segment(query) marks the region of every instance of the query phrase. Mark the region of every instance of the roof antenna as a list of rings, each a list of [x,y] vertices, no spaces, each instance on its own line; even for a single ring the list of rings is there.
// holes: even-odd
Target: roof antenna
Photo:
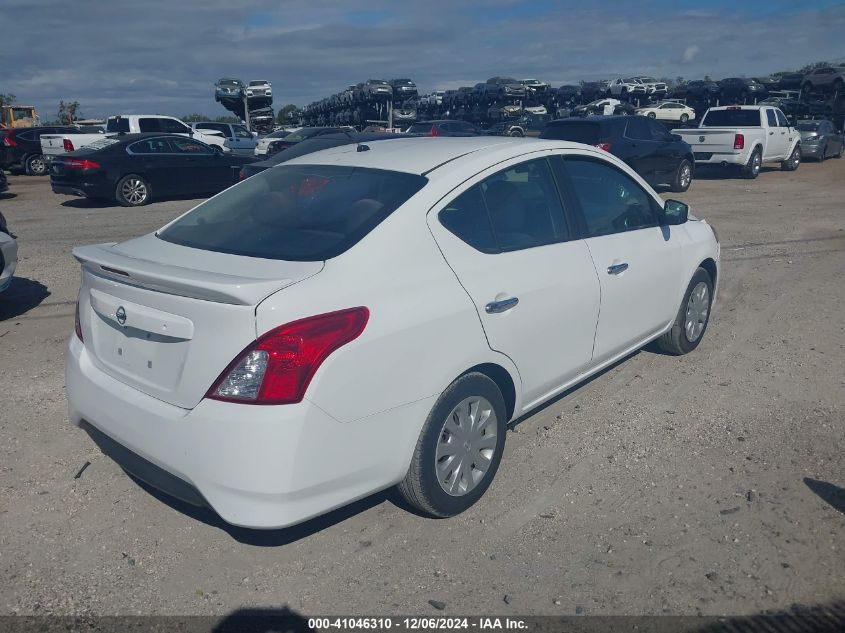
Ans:
[[[358,142],[356,150],[358,152],[362,152],[369,151],[371,148],[367,145]]]

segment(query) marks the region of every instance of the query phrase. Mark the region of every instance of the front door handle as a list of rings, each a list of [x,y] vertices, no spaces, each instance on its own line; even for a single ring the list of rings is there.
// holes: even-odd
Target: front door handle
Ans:
[[[624,263],[614,264],[607,268],[607,273],[612,275],[616,275],[621,273],[628,269],[629,265],[623,262]]]
[[[516,306],[519,301],[517,297],[510,297],[503,299],[494,301],[486,304],[485,309],[486,313],[491,314],[502,313]]]

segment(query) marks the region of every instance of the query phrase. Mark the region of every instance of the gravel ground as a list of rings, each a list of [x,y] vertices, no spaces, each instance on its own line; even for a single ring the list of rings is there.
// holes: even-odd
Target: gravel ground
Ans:
[[[804,165],[795,174],[767,168],[755,182],[723,178],[719,172],[703,173],[683,199],[718,228],[723,250],[721,290],[705,340],[695,353],[678,359],[643,350],[517,423],[509,434],[501,470],[484,499],[467,513],[449,520],[424,519],[401,508],[391,494],[381,494],[293,529],[258,533],[226,526],[209,512],[193,509],[135,483],[66,418],[62,357],[72,325],[79,270],[69,251],[73,245],[121,240],[152,230],[195,204],[194,200],[167,201],[134,211],[52,194],[46,179],[10,176],[10,194],[0,195],[0,207],[20,241],[19,278],[0,300],[0,446],[0,614],[225,614],[244,606],[287,607],[303,614],[748,614],[800,605],[827,605],[845,600],[845,435],[845,333],[842,314],[845,303],[845,160]]]

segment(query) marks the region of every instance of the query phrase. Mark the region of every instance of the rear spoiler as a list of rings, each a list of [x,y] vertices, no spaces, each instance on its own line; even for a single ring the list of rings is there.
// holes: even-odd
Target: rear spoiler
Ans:
[[[278,278],[255,278],[187,268],[136,258],[113,250],[115,242],[74,248],[72,254],[82,265],[83,269],[94,275],[111,279],[128,285],[191,298],[235,305],[256,305],[269,295],[293,283],[292,279]]]

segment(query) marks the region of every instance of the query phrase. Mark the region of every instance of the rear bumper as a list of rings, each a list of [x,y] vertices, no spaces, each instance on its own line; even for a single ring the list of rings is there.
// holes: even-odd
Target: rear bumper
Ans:
[[[115,452],[128,462],[125,468],[150,484],[194,504],[205,502],[228,523],[251,528],[268,529],[291,526],[397,483],[405,476],[417,436],[435,398],[429,398],[350,423],[341,423],[307,400],[295,405],[255,406],[204,400],[190,411],[162,402],[112,378],[94,366],[84,345],[73,335],[67,349],[66,380],[70,422],[84,427],[87,423],[120,447]]]
[[[694,148],[694,157],[696,164],[716,164],[739,165],[744,165],[747,161],[747,157],[739,152],[706,152],[698,151]]]
[[[114,195],[114,189],[101,183],[80,182],[66,181],[56,181],[51,179],[51,187],[53,192],[57,194],[71,195],[90,198],[112,198]]]

